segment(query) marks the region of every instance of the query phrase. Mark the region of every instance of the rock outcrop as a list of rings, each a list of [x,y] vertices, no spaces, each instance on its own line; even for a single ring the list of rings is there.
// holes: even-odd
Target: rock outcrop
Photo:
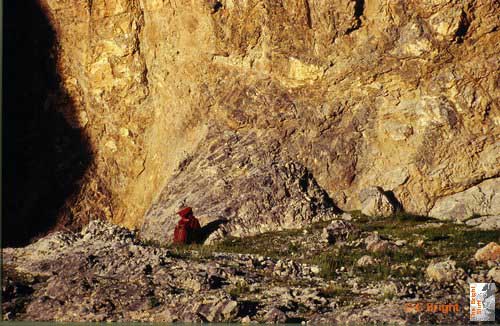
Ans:
[[[39,0],[57,35],[60,82],[73,104],[74,114],[67,117],[75,128],[85,130],[95,153],[81,190],[70,204],[74,220],[86,220],[99,205],[99,215],[131,228],[142,228],[150,237],[161,238],[151,226],[168,231],[173,224],[173,205],[184,196],[200,215],[212,219],[221,216],[237,223],[280,225],[286,220],[300,223],[310,218],[318,203],[300,204],[286,212],[268,212],[272,207],[285,208],[290,203],[277,172],[290,161],[304,169],[339,209],[347,210],[361,209],[358,193],[372,184],[392,192],[408,213],[427,214],[435,205],[436,200],[468,189],[482,181],[500,175],[498,78],[499,2],[485,0],[449,1],[370,1],[234,0],[182,2],[143,0],[89,1]]]
[[[491,216],[485,216],[473,218],[469,220],[466,221],[466,224],[474,227],[481,230],[500,230],[500,215],[495,215]]]
[[[319,186],[313,176],[304,166],[291,160],[283,160],[274,146],[279,146],[277,141],[264,131],[256,132],[236,132],[224,130],[212,125],[207,135],[211,141],[200,146],[195,156],[182,163],[176,174],[162,192],[160,196],[148,212],[141,230],[143,238],[168,241],[177,222],[175,215],[181,203],[187,203],[194,207],[194,213],[205,227],[207,237],[210,231],[210,225],[219,226],[218,236],[247,236],[274,230],[289,229],[296,229],[303,225],[322,220],[332,219],[338,211],[333,202],[324,189]]]

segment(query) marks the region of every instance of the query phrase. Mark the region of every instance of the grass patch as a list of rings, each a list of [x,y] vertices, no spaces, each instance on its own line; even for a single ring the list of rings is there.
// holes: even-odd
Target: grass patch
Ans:
[[[346,297],[350,295],[351,293],[348,288],[344,287],[340,286],[342,285],[331,284],[326,287],[319,290],[319,295],[326,298]]]
[[[311,263],[316,264],[320,267],[320,276],[330,280],[349,275],[349,277],[357,276],[367,282],[374,281],[382,281],[391,277],[395,278],[408,277],[415,277],[419,278],[423,276],[421,268],[425,265],[424,260],[425,253],[423,249],[419,248],[401,248],[395,251],[381,254],[370,253],[361,248],[355,248],[343,247],[331,252],[322,254],[312,259]],[[365,255],[372,255],[378,262],[370,266],[356,266],[357,260]],[[344,267],[343,271],[339,273],[340,267]]]
[[[376,231],[383,235],[404,239],[411,239],[415,238],[414,234],[417,226],[427,222],[431,223],[440,221],[423,216],[414,215],[402,213],[397,213],[396,215],[384,218],[385,217],[374,218],[363,216],[360,217],[353,222],[356,225],[363,231],[368,232]]]
[[[349,269],[349,268],[353,268],[357,260],[367,252],[357,249],[348,248],[344,247],[340,247],[342,248],[335,249],[330,252],[324,253],[312,258],[311,263],[317,265],[320,269],[320,276],[326,279],[335,279],[339,275],[336,271],[342,267]]]
[[[301,249],[299,245],[291,243],[292,239],[296,238],[301,234],[302,230],[286,230],[284,231],[270,232],[249,237],[241,238],[229,237],[221,242],[211,246],[212,250],[222,252],[238,253],[259,255],[274,258],[280,258],[292,256],[292,253],[298,253]]]
[[[390,264],[397,263],[411,262],[415,258],[419,258],[421,262],[427,264],[425,261],[431,258],[443,259],[450,258],[456,261],[458,266],[466,269],[469,265],[469,261],[480,247],[487,243],[494,241],[498,241],[498,231],[485,231],[474,229],[465,225],[456,224],[446,221],[437,220],[427,217],[400,213],[392,217],[375,219],[366,217],[361,217],[354,222],[358,227],[364,231],[376,231],[383,237],[394,239],[407,239],[409,244],[399,249],[385,257],[378,257],[384,260],[389,260]],[[425,241],[424,247],[417,247],[413,244],[420,239]],[[409,276],[419,276],[418,272],[412,273],[408,272]],[[396,276],[402,276],[391,272],[390,275]],[[422,227],[422,223],[426,223],[426,227]]]
[[[300,262],[317,265],[320,267],[320,276],[326,279],[335,279],[346,276],[352,277],[357,276],[366,281],[380,281],[389,278],[399,279],[404,277],[423,279],[423,270],[429,263],[431,259],[445,259],[450,258],[456,261],[458,266],[467,270],[471,268],[470,261],[477,249],[492,241],[498,241],[498,231],[481,231],[465,225],[459,225],[422,216],[400,213],[390,217],[367,217],[356,211],[350,213],[353,217],[352,223],[365,232],[377,231],[381,237],[396,240],[407,240],[406,244],[387,253],[377,254],[367,252],[363,245],[354,247],[344,246],[339,248],[330,246],[325,249],[318,244],[318,250],[313,250],[300,244],[302,238],[306,241],[315,234],[316,236],[331,221],[324,221],[309,225],[307,234],[303,234],[302,230],[286,230],[266,233],[244,238],[229,237],[223,241],[213,245],[205,246],[196,244],[181,246],[162,246],[169,249],[171,256],[186,259],[202,259],[213,257],[213,252],[222,252],[259,255],[276,259],[296,258]],[[356,262],[361,256],[369,254],[379,262],[371,266],[357,267]],[[423,240],[423,245],[417,243]],[[338,271],[343,267],[343,272]],[[152,242],[151,245],[159,245]]]

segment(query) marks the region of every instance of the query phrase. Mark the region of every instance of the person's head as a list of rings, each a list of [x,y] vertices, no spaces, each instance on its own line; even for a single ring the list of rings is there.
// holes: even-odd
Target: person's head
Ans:
[[[194,216],[191,207],[184,207],[186,208],[182,208],[177,214],[178,214],[183,218],[190,218]]]

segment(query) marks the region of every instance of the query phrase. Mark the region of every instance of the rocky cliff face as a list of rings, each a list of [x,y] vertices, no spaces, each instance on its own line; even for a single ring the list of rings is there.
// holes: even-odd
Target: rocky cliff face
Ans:
[[[498,56],[500,4],[494,1],[312,0],[248,0],[198,1],[130,0],[98,1],[40,0],[58,38],[61,83],[74,104],[73,126],[85,130],[96,153],[80,195],[71,203],[75,221],[93,214],[89,207],[99,205],[107,218],[129,227],[140,227],[153,238],[158,227],[171,226],[178,204],[186,199],[198,214],[210,220],[223,216],[247,225],[274,219],[278,226],[288,219],[300,224],[330,206],[346,210],[360,209],[359,192],[366,187],[377,186],[393,194],[407,212],[426,215],[440,198],[464,191],[487,179],[498,185],[500,172],[499,60]],[[290,181],[282,172],[291,164],[303,170]],[[305,184],[314,184],[315,195],[299,185],[305,174]],[[301,196],[308,202],[286,208]],[[479,212],[493,215],[499,212]]]

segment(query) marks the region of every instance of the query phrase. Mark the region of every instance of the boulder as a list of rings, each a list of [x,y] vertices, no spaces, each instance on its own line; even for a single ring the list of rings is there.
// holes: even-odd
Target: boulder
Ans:
[[[239,311],[239,305],[237,301],[222,298],[222,299],[209,298],[201,304],[195,309],[196,314],[203,316],[204,319],[209,322],[227,322],[235,319]],[[198,297],[198,299],[202,299],[202,297]]]
[[[381,253],[391,251],[396,249],[397,247],[395,244],[390,241],[381,238],[378,234],[379,233],[374,233],[365,238],[366,249],[371,252],[374,253]]]
[[[500,228],[500,215],[497,215],[493,216],[483,216],[466,221],[466,225],[472,226],[480,230],[499,230]]]
[[[277,308],[273,308],[267,312],[264,317],[264,321],[267,323],[285,323],[287,318],[285,313],[281,310]]]
[[[374,265],[377,261],[372,257],[368,255],[364,255],[357,260],[356,265],[356,266],[361,267],[365,267]]]
[[[500,262],[500,245],[494,242],[491,242],[482,248],[481,248],[475,253],[474,258],[478,261],[484,262],[491,261],[496,262]]]
[[[371,216],[382,216],[386,217],[392,215],[396,210],[393,204],[384,192],[380,187],[369,187],[364,189],[360,192],[359,197],[361,205],[361,211],[364,215]]]
[[[495,266],[488,272],[487,277],[491,280],[499,284],[500,284],[500,268],[499,266]]]
[[[328,226],[323,229],[321,236],[322,240],[327,243],[332,244],[347,240],[349,236],[353,236],[359,234],[359,230],[352,223],[342,220],[333,220]]]
[[[476,214],[483,215],[500,215],[500,178],[493,178],[485,181],[464,191],[438,199],[433,207],[429,212],[429,216],[444,220],[450,220],[463,221]],[[495,218],[494,220],[499,221]]]

